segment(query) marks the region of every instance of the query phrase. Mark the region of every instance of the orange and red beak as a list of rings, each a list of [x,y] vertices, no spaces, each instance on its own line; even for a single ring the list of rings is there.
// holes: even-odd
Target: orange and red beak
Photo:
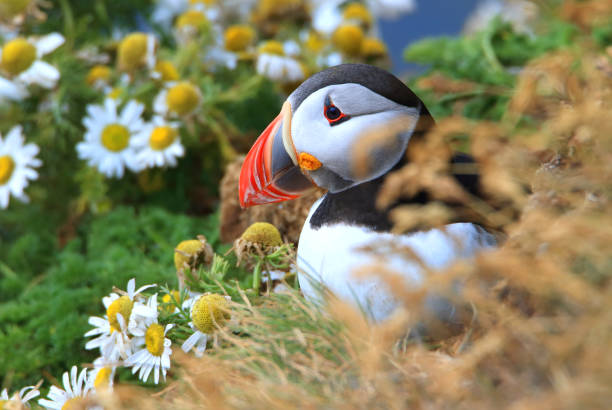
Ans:
[[[280,114],[273,120],[258,138],[248,153],[242,166],[239,181],[239,195],[240,203],[243,208],[261,204],[279,202],[296,198],[314,186],[310,179],[303,175],[297,164],[297,157],[291,136],[291,107],[289,102],[285,102]]]

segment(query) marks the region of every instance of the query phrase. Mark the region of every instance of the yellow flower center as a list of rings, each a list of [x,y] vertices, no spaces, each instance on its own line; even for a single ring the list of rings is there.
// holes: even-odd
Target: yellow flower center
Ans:
[[[32,0],[0,0],[0,20],[3,18],[11,19],[13,17],[26,11],[31,1]]]
[[[65,402],[61,408],[61,410],[78,410],[83,408],[83,405],[81,397],[72,397],[74,398],[69,399]]]
[[[181,242],[177,245],[176,250],[174,254],[174,261],[177,271],[183,269],[185,263],[189,264],[191,258],[196,255],[202,248],[202,244],[199,240],[193,239],[195,240],[186,240]]]
[[[114,331],[121,331],[121,328],[117,319],[117,314],[121,314],[123,318],[126,326],[130,318],[133,306],[133,301],[127,296],[122,296],[117,299],[111,303],[107,309],[107,314],[111,328],[111,334],[113,330]]]
[[[10,179],[15,167],[15,163],[13,159],[9,155],[5,155],[0,157],[0,185],[6,184]]]
[[[361,52],[362,56],[369,58],[377,58],[385,56],[387,54],[387,50],[386,46],[383,42],[376,38],[368,37],[363,40],[361,47]]]
[[[124,89],[120,87],[115,87],[111,89],[111,90],[107,95],[108,98],[115,99],[115,100],[120,98],[123,94],[124,93]]]
[[[197,329],[203,333],[209,334],[213,332],[216,324],[222,326],[230,317],[228,310],[230,305],[224,296],[216,294],[208,294],[200,297],[193,306],[191,316],[193,323]]]
[[[274,40],[270,40],[262,44],[259,48],[259,52],[261,53],[277,55],[283,56],[284,54],[284,50],[283,45],[279,42]]]
[[[177,136],[177,131],[173,128],[169,126],[159,126],[154,129],[151,134],[149,144],[152,149],[160,151],[165,149],[173,143]]]
[[[4,45],[2,50],[1,63],[2,68],[8,73],[13,76],[19,74],[29,68],[36,59],[36,47],[23,38],[15,38]]]
[[[147,349],[152,355],[157,356],[161,356],[164,351],[164,328],[161,324],[154,323],[150,325],[145,334],[145,344]]]
[[[165,60],[161,60],[156,63],[155,67],[155,71],[161,74],[161,80],[165,82],[170,81],[175,81],[179,79],[179,75],[177,70],[175,66],[169,61]]]
[[[0,410],[3,410],[4,408],[5,403],[8,403],[8,400],[0,400]],[[0,9],[1,11],[1,6]]]
[[[363,5],[359,3],[351,3],[345,7],[343,14],[345,20],[354,20],[358,22],[366,27],[370,26],[372,22],[372,17],[368,9]]]
[[[363,30],[358,25],[346,24],[337,28],[332,37],[332,41],[337,48],[346,54],[353,56],[355,56],[359,54],[361,50],[361,46],[364,36]]]
[[[315,32],[310,32],[307,39],[305,43],[306,48],[312,52],[314,53],[318,53],[323,47],[325,43],[324,39],[317,33]]]
[[[253,41],[255,37],[255,32],[250,26],[246,25],[233,25],[226,30],[224,34],[225,44],[225,48],[230,51],[237,52],[244,51]]]
[[[112,368],[108,367],[102,367],[98,372],[94,380],[94,388],[98,390],[103,389],[110,387],[111,378],[112,374]]]
[[[164,311],[165,313],[170,314],[174,311],[175,307],[175,303],[180,303],[180,294],[177,290],[173,290],[168,294],[163,295],[162,301],[165,305],[160,306],[160,310]]]
[[[217,0],[190,0],[190,4],[204,4],[208,6],[215,5],[217,2]]]
[[[128,130],[125,126],[118,124],[111,124],[106,126],[102,132],[101,141],[103,146],[109,150],[113,152],[117,152],[121,151],[127,147],[128,145],[130,135]]]
[[[146,60],[148,45],[148,38],[146,34],[142,33],[132,33],[124,38],[118,46],[118,60],[119,68],[123,70],[133,70],[146,64]]]
[[[208,24],[208,20],[204,13],[200,11],[196,10],[188,10],[182,14],[177,18],[176,25],[179,28],[187,27],[192,27],[199,28]]]
[[[169,109],[179,115],[185,115],[190,113],[197,107],[199,100],[199,93],[195,86],[187,82],[181,82],[169,89],[166,98],[166,102]]]
[[[107,66],[101,65],[97,65],[92,67],[89,72],[86,78],[86,82],[90,85],[92,85],[99,81],[108,82],[111,76],[111,68]]]
[[[257,222],[248,227],[241,236],[242,239],[265,246],[278,246],[282,245],[282,241],[281,236],[277,228],[272,224],[265,222]]]

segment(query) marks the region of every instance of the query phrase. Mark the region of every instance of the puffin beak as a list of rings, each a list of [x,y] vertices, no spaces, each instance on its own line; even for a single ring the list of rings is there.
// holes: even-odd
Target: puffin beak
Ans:
[[[239,179],[239,196],[241,207],[245,208],[255,205],[279,202],[296,198],[314,186],[310,179],[304,176],[297,164],[297,158],[291,135],[291,105],[287,100],[283,105],[281,112],[267,127],[256,141],[248,153],[242,166]]]

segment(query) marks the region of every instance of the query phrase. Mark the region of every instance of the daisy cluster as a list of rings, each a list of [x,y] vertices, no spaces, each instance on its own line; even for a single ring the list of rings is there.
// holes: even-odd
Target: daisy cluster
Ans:
[[[92,329],[84,334],[88,340],[85,349],[98,351],[100,355],[89,367],[79,370],[76,365],[62,375],[62,387],[51,386],[47,398],[38,400],[39,405],[48,409],[60,409],[78,405],[82,408],[101,408],[98,395],[103,395],[112,391],[117,370],[123,368],[130,369],[132,374],[137,374],[139,380],[156,384],[166,380],[167,374],[171,367],[172,344],[177,341],[185,353],[192,352],[201,357],[217,327],[225,324],[229,318],[230,298],[219,294],[203,294],[185,291],[167,290],[161,297],[156,293],[145,296],[144,291],[151,291],[157,285],[146,285],[136,289],[135,279],[130,279],[125,290],[116,289],[102,300],[105,310],[104,316],[88,318]],[[39,395],[38,386],[28,386],[9,397],[6,389],[0,396],[0,404],[7,400],[27,406],[27,401]]]
[[[28,97],[32,89],[43,90],[53,89],[60,77],[60,73],[55,67],[43,60],[44,56],[51,53],[65,42],[62,34],[54,33],[42,36],[19,36],[17,32],[11,32],[11,39],[0,44],[0,105],[20,101]],[[11,195],[22,202],[28,202],[28,197],[24,191],[30,181],[38,178],[38,173],[35,169],[43,164],[37,157],[40,148],[34,143],[26,143],[22,125],[16,124],[3,135],[0,131],[0,208],[4,209],[8,207]]]
[[[414,9],[414,0],[225,0],[157,0],[147,14],[150,18],[142,31],[130,32],[128,26],[114,27],[112,38],[74,50],[74,54],[87,73],[79,85],[88,88],[97,98],[85,105],[85,116],[70,127],[82,130],[83,137],[73,148],[80,163],[94,169],[107,178],[123,178],[127,171],[138,174],[138,182],[144,192],[149,192],[146,181],[153,179],[150,169],[176,167],[189,148],[197,158],[215,156],[202,152],[214,140],[223,159],[231,159],[235,152],[229,137],[238,133],[237,127],[218,108],[219,104],[239,101],[253,91],[253,82],[244,78],[266,78],[275,83],[280,94],[288,94],[311,74],[327,67],[345,62],[364,62],[384,65],[388,63],[386,46],[378,36],[377,19],[401,15]],[[75,82],[72,78],[64,79],[55,61],[57,54],[68,53],[75,41],[55,32],[41,35],[28,35],[36,25],[31,20],[43,22],[51,4],[37,0],[0,1],[0,111],[10,113],[10,105],[18,105],[25,118],[41,112],[53,112],[53,118],[74,107],[54,106],[61,84]],[[29,200],[23,190],[39,176],[35,168],[42,167],[37,144],[24,142],[27,135],[36,140],[38,123],[14,123],[3,119],[0,123],[0,208],[8,208],[10,196],[24,202]],[[220,75],[226,80],[217,82]]]

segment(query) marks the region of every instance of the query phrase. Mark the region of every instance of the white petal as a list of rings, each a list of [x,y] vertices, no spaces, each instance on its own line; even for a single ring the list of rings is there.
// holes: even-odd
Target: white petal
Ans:
[[[51,89],[55,86],[60,77],[59,71],[53,66],[41,60],[36,60],[30,67],[18,76],[19,79],[28,84],[37,84],[44,88]]]
[[[200,331],[195,331],[195,333],[185,340],[181,347],[183,351],[187,353],[188,352],[193,348],[202,336],[203,335]]]
[[[36,40],[36,46],[38,57],[45,55],[50,53],[59,47],[65,42],[65,38],[61,34],[57,33],[50,33],[50,34],[43,36]]]
[[[20,101],[29,96],[29,94],[26,88],[23,84],[16,82],[10,81],[0,76],[0,101],[3,99],[7,99],[15,101]]]

